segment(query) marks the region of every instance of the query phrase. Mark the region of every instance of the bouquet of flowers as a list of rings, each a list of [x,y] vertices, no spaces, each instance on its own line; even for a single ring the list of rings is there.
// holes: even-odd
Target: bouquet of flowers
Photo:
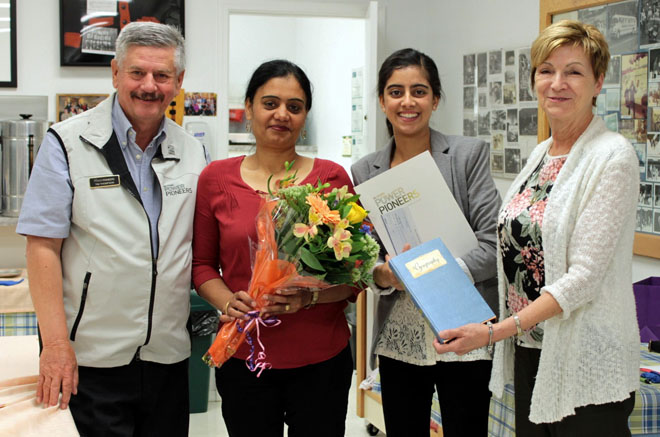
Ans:
[[[265,200],[256,217],[257,235],[256,250],[251,279],[247,292],[257,302],[256,309],[248,314],[249,321],[241,320],[224,324],[214,342],[202,359],[209,365],[219,367],[233,355],[244,341],[248,342],[251,352],[246,362],[251,371],[262,370],[271,366],[266,362],[265,348],[259,339],[260,326],[271,327],[281,323],[276,317],[260,318],[260,309],[269,304],[263,296],[276,293],[278,289],[294,287],[320,289],[340,284],[346,284],[365,288],[371,279],[371,271],[378,257],[379,245],[371,236],[371,225],[365,222],[367,212],[357,202],[360,197],[349,192],[346,186],[328,191],[329,184],[319,181],[316,186],[310,185],[295,186],[296,174],[294,173],[275,183],[277,188],[275,192],[269,191],[269,199]],[[289,172],[293,164],[286,162],[285,167]],[[256,346],[251,334],[256,329]],[[254,354],[257,346],[261,349]]]

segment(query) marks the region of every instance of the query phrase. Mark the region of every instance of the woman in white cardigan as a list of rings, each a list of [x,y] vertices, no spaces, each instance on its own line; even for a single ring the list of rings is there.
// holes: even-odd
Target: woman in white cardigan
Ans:
[[[636,155],[630,143],[619,134],[609,131],[602,120],[591,112],[601,88],[609,59],[609,49],[601,33],[593,26],[566,20],[547,27],[532,44],[532,83],[551,127],[552,137],[537,146],[506,195],[498,219],[498,273],[501,320],[493,325],[473,324],[439,333],[440,338],[454,338],[449,344],[434,343],[438,353],[455,352],[460,354],[497,342],[490,385],[491,391],[500,398],[505,383],[513,382],[515,387],[516,431],[518,436],[630,436],[627,420],[634,405],[634,393],[639,383],[639,338],[631,280],[632,250],[639,177]]]

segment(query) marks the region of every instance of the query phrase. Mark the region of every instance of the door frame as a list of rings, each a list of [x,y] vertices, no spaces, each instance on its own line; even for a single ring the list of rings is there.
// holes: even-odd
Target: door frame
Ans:
[[[365,91],[375,90],[379,57],[378,52],[383,46],[377,42],[382,36],[383,13],[379,10],[377,0],[362,0],[350,3],[282,0],[249,0],[235,1],[223,1],[219,8],[218,25],[218,44],[220,55],[218,72],[219,86],[218,113],[218,139],[214,149],[216,159],[226,158],[228,147],[228,123],[229,103],[227,97],[229,93],[229,19],[232,14],[251,14],[258,15],[336,18],[356,18],[365,19],[365,63],[364,67]],[[373,98],[365,98],[365,119],[364,154],[375,151],[378,144],[377,129],[384,121],[379,122],[377,101]]]

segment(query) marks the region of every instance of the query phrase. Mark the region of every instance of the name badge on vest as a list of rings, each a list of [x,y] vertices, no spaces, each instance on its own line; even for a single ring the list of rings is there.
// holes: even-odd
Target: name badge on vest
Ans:
[[[89,185],[91,189],[116,187],[120,185],[120,175],[112,175],[108,176],[93,177],[89,179]]]

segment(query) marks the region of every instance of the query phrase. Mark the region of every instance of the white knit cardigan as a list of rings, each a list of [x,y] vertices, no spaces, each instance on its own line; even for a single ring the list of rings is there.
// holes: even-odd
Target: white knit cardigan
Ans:
[[[631,277],[632,251],[639,185],[638,159],[631,144],[619,134],[609,131],[600,117],[594,116],[588,127],[573,146],[549,196],[542,225],[546,285],[541,291],[551,293],[562,309],[562,313],[546,321],[540,361],[531,403],[530,420],[535,423],[555,422],[575,413],[575,407],[621,401],[639,388],[639,336]],[[514,341],[510,338],[496,344],[490,388],[494,395],[501,397],[505,383],[513,383]],[[552,137],[537,146],[523,169],[512,184],[503,202],[503,206],[507,204],[544,157],[552,142]],[[500,310],[503,319],[509,316],[505,303],[504,275],[498,241],[498,267]]]

